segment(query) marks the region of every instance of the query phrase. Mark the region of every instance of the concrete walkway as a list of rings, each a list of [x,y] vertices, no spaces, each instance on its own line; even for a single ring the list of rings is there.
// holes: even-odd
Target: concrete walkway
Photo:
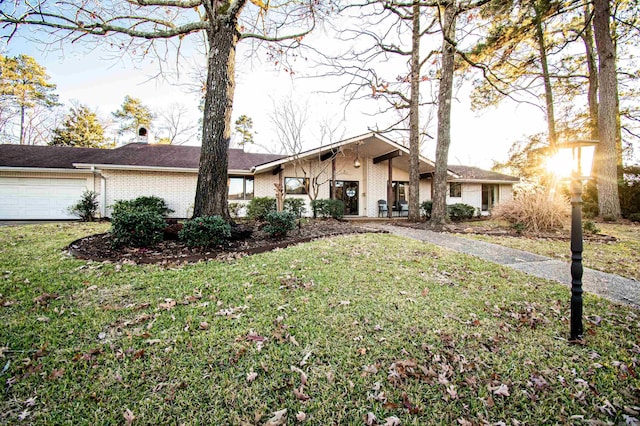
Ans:
[[[368,227],[384,230],[392,234],[430,243],[473,256],[518,270],[534,276],[555,281],[570,286],[571,281],[570,270],[570,263],[523,251],[481,241],[469,239],[448,233],[441,233],[381,223],[367,223]],[[583,281],[583,289],[588,292],[594,293],[610,299],[640,308],[640,282],[612,274],[584,268]]]

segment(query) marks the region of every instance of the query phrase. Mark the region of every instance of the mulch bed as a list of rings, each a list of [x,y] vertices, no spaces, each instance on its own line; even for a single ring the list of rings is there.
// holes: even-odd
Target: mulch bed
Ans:
[[[252,224],[253,230],[252,234],[246,238],[234,240],[223,246],[208,248],[189,247],[177,240],[165,240],[152,247],[146,248],[134,248],[130,247],[112,248],[111,239],[108,233],[88,236],[72,242],[68,247],[69,254],[77,258],[101,262],[106,261],[136,264],[158,264],[169,265],[179,263],[189,263],[212,259],[223,260],[228,260],[268,251],[318,239],[328,237],[361,233],[377,233],[381,231],[354,225],[348,222],[333,220],[314,220],[304,224],[301,228],[290,231],[286,237],[277,239],[271,238],[260,229],[260,224]]]

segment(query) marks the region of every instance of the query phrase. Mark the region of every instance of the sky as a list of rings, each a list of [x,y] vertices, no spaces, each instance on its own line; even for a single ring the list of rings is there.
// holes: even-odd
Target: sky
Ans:
[[[157,58],[148,58],[134,63],[127,58],[115,59],[107,56],[99,47],[90,52],[82,45],[75,46],[67,45],[61,50],[42,51],[42,46],[17,37],[6,47],[3,54],[12,56],[24,53],[32,56],[45,67],[52,83],[56,84],[60,101],[68,108],[73,100],[96,110],[102,117],[107,117],[121,105],[126,95],[138,98],[154,110],[168,108],[176,102],[187,106],[192,121],[196,122],[200,116],[198,109],[199,97],[185,85],[190,82],[186,71],[180,77],[181,84],[157,77],[159,68]],[[310,127],[318,127],[315,121],[327,117],[334,122],[342,121],[345,138],[365,133],[377,127],[382,128],[389,124],[389,119],[375,114],[377,108],[371,103],[363,102],[346,105],[342,93],[320,93],[335,91],[336,83],[327,79],[304,78],[310,72],[303,63],[296,64],[296,74],[292,75],[257,56],[250,56],[241,46],[238,56],[236,87],[233,120],[240,115],[247,115],[253,119],[256,143],[277,153],[278,143],[270,118],[273,110],[273,102],[290,96],[301,107],[309,108]],[[468,86],[462,86],[452,104],[451,144],[448,163],[490,168],[494,160],[504,161],[513,142],[546,130],[543,112],[530,106],[504,103],[499,107],[476,112],[471,111]],[[425,139],[422,154],[434,160],[436,140],[433,125],[433,139]],[[315,141],[310,136],[307,148],[312,148]],[[198,54],[193,61],[204,59]],[[248,150],[263,150],[255,147]],[[188,144],[198,143],[194,140]]]

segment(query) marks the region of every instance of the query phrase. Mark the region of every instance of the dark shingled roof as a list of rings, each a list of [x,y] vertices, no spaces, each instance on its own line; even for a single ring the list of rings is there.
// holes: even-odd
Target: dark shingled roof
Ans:
[[[54,168],[73,169],[73,163],[88,161],[95,156],[105,151],[105,150],[94,148],[83,148],[52,146],[40,146],[26,145],[0,144],[0,167]]]
[[[199,168],[200,147],[173,145],[151,145],[134,143],[113,149],[78,148],[70,147],[14,145],[0,145],[0,166],[13,167],[58,168],[73,169],[73,163],[153,167],[162,167],[195,169]],[[254,166],[276,160],[284,157],[280,155],[245,152],[241,149],[229,149],[229,170],[249,170]]]
[[[518,182],[521,179],[511,176],[470,166],[450,165],[447,168],[460,176],[460,180],[496,181]]]

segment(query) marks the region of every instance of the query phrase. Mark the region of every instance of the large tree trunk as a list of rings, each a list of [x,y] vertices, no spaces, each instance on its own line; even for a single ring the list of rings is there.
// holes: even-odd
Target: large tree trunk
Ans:
[[[419,123],[420,75],[420,5],[416,2],[413,6],[412,27],[411,78],[410,108],[409,121],[409,126],[410,130],[409,137],[410,162],[409,173],[409,204],[408,221],[420,221],[419,176],[419,165],[420,143],[419,133],[420,129]]]
[[[585,30],[581,36],[585,45],[585,49],[588,71],[588,98],[589,118],[590,138],[594,140],[598,140],[598,81],[596,55],[594,48],[593,33],[592,28],[591,15],[589,3],[586,3],[584,12],[585,18]]]
[[[598,196],[600,215],[616,218],[620,218],[621,214],[620,203],[618,193],[616,144],[617,79],[614,47],[610,31],[610,9],[609,0],[594,0],[594,30],[599,62],[599,101],[598,124],[600,142],[597,147],[596,153]]]
[[[441,77],[439,86],[438,107],[438,125],[434,181],[434,195],[431,220],[431,226],[437,228],[445,224],[447,220],[446,201],[448,155],[450,143],[451,113],[451,105],[453,86],[454,60],[455,52],[454,47],[449,41],[455,40],[456,14],[455,3],[446,3],[444,7],[443,36]]]
[[[552,87],[548,65],[547,54],[542,21],[544,11],[539,8],[543,7],[536,3],[534,6],[535,16],[536,36],[540,57],[545,93],[545,99],[547,119],[548,128],[549,144],[550,148],[554,148],[557,141]]]
[[[218,215],[229,221],[231,220],[228,208],[227,196],[228,153],[231,136],[231,118],[235,84],[235,55],[239,34],[236,28],[237,20],[230,17],[226,19],[221,19],[218,25],[210,30],[208,35],[209,45],[207,87],[205,98],[202,145],[193,217],[214,215]]]

